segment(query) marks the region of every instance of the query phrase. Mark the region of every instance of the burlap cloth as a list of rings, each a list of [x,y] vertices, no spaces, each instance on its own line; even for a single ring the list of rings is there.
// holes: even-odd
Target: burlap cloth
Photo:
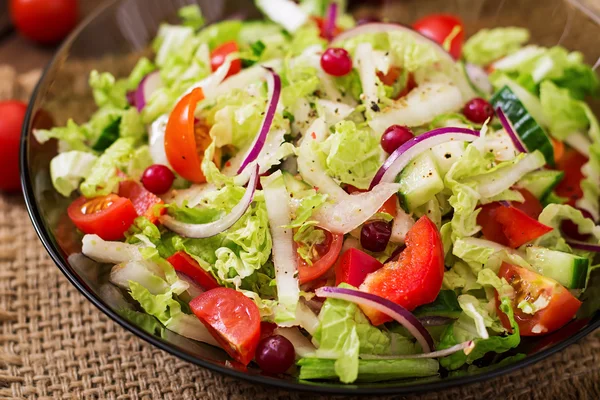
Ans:
[[[4,195],[0,199],[0,399],[242,399],[288,399],[315,398],[315,395],[292,393],[257,385],[224,376],[182,361],[137,338],[110,320],[90,303],[70,284],[51,260],[35,234],[21,197]],[[600,330],[580,342],[541,362],[508,375],[482,383],[424,395],[405,397],[411,399],[600,399]],[[39,70],[17,77],[11,69],[0,67],[0,98],[20,97],[26,99],[39,75]]]

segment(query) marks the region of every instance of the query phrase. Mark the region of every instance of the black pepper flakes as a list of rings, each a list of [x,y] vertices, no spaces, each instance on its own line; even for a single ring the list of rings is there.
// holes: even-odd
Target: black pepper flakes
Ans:
[[[377,103],[373,102],[371,102],[371,107],[370,107],[372,111],[377,112],[381,111],[380,110],[380,108]]]

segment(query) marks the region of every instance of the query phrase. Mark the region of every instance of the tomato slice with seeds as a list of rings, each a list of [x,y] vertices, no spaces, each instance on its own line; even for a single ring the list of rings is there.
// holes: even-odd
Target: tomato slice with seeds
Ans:
[[[297,256],[298,266],[298,275],[299,283],[302,284],[317,279],[326,273],[333,265],[336,261],[342,248],[343,240],[343,235],[339,234],[333,234],[328,231],[324,230],[325,234],[325,240],[322,244],[315,245],[315,249],[316,253],[312,260],[313,265],[309,265],[300,255]]]
[[[560,170],[564,172],[564,176],[560,183],[556,186],[555,191],[557,195],[568,199],[567,204],[574,206],[576,201],[583,196],[583,192],[581,188],[581,182],[584,177],[581,169],[588,160],[585,156],[573,149],[565,150],[563,157],[557,162],[556,169]]]
[[[576,298],[564,287],[557,282],[553,280],[526,269],[503,263],[497,276],[505,279],[514,289],[512,303],[515,320],[519,327],[520,334],[524,336],[537,336],[555,331],[572,320],[582,303]],[[537,302],[542,304],[541,308],[533,314],[524,313],[518,306],[521,301],[527,301],[531,303]],[[498,315],[503,325],[507,330],[512,331],[509,319],[503,312],[499,311]],[[496,296],[497,307],[499,304],[498,296]]]
[[[196,88],[180,100],[170,114],[165,133],[165,150],[169,163],[177,173],[186,179],[195,183],[203,183],[207,181],[201,169],[201,164],[203,151],[207,147],[199,148],[196,138],[195,121],[195,112],[198,102],[204,99],[204,95],[201,88]]]
[[[73,222],[77,228],[86,234],[95,234],[105,240],[112,241],[122,239],[125,233],[133,223],[138,216],[132,203],[129,199],[118,196],[114,194],[88,199],[82,196],[72,202],[67,211],[69,217]]]
[[[242,293],[230,288],[220,287],[208,291],[198,296],[190,302],[191,309],[194,313],[206,327],[229,355],[244,365],[248,365],[254,356],[261,332],[260,325],[260,313],[256,304]]]
[[[184,251],[179,251],[166,259],[173,267],[177,271],[183,273],[191,278],[205,290],[217,288],[220,286],[215,278],[209,272],[205,270],[189,255]]]
[[[130,199],[138,215],[146,217],[150,222],[155,223],[158,219],[156,212],[155,206],[164,204],[164,201],[160,198],[147,190],[139,183],[133,180],[129,179],[120,182],[119,187],[119,196]],[[163,214],[167,211],[165,208],[161,208],[158,214]]]

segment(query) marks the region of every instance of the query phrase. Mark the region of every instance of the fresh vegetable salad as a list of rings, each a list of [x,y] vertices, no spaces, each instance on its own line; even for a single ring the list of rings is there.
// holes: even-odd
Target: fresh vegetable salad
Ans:
[[[544,336],[570,323],[582,308],[599,247],[600,127],[585,99],[598,94],[598,78],[580,53],[528,44],[529,31],[516,27],[484,29],[466,40],[462,21],[450,15],[431,15],[409,27],[392,23],[356,23],[340,2],[257,0],[266,18],[261,21],[230,20],[207,25],[198,7],[182,8],[180,25],[162,24],[153,43],[154,59],[141,58],[128,78],[116,79],[110,73],[92,72],[89,80],[98,109],[88,122],[34,132],[39,142],[58,138],[60,152],[51,162],[50,173],[56,191],[73,199],[67,214],[83,236],[82,253],[93,260],[111,265],[110,281],[135,300],[122,315],[155,334],[168,330],[224,349],[241,369],[254,362],[267,374],[293,374],[302,380],[377,381],[470,372],[523,358],[515,349],[523,336]]]

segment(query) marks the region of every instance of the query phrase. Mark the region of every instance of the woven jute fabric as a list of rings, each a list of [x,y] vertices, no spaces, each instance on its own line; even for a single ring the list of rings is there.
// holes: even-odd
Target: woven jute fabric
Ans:
[[[316,398],[314,395],[292,393],[260,386],[224,376],[190,364],[166,353],[139,339],[110,320],[90,303],[71,285],[54,264],[37,238],[21,198],[3,195],[0,199],[0,399],[288,399]],[[562,352],[534,365],[511,374],[482,383],[424,395],[406,397],[410,399],[600,399],[600,336],[598,331]]]

